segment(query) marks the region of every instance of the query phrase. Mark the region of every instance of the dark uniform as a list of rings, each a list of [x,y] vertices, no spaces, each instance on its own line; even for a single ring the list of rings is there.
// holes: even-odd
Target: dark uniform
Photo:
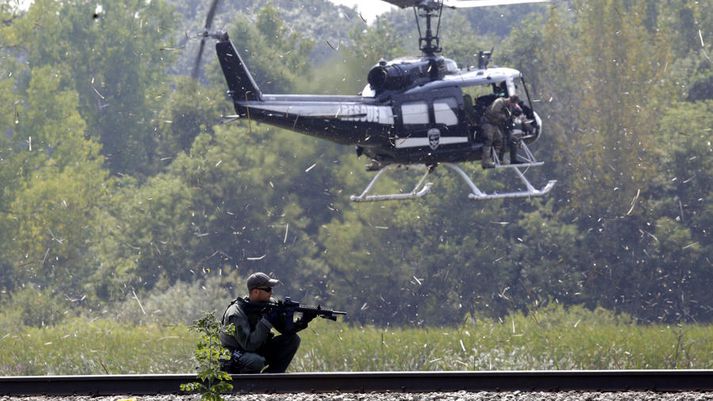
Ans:
[[[263,273],[257,272],[248,277],[247,282],[248,289],[251,293],[250,297],[238,298],[231,303],[223,314],[220,338],[221,344],[231,352],[231,359],[227,361],[222,361],[222,370],[231,373],[281,373],[285,372],[300,345],[300,338],[296,333],[306,328],[309,322],[316,317],[316,314],[303,313],[301,318],[294,322],[288,322],[287,319],[293,319],[293,315],[288,315],[276,308],[269,308],[266,302],[268,298],[272,304],[275,300],[269,296],[263,297],[251,298],[253,289],[271,293],[274,286],[278,284],[279,280],[274,279]],[[271,332],[273,328],[281,334],[276,336]]]
[[[224,329],[220,334],[221,344],[231,352],[232,358],[223,365],[224,370],[229,373],[258,373],[263,371],[267,373],[284,373],[300,345],[300,338],[295,332],[306,327],[296,323],[296,330],[276,336],[271,332],[274,323],[278,323],[258,303],[252,303],[246,298],[238,298],[228,307],[223,316],[222,322]],[[234,331],[230,332],[225,329],[230,324],[234,325]]]
[[[481,161],[483,168],[491,168],[496,167],[492,158],[492,152],[494,148],[500,155],[503,150],[503,129],[506,124],[509,117],[507,111],[507,106],[508,98],[500,97],[495,100],[491,105],[487,107],[483,116],[481,123],[481,127],[483,135],[483,143]]]

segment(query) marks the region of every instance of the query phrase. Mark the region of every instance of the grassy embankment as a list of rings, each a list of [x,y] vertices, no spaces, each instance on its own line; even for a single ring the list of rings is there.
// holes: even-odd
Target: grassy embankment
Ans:
[[[291,371],[450,370],[606,369],[713,368],[713,326],[693,325],[676,326],[656,325],[638,325],[604,311],[589,312],[577,308],[567,311],[555,308],[527,315],[515,314],[501,320],[482,319],[451,328],[396,328],[352,327],[343,323],[318,320],[302,333],[302,346],[291,366]],[[11,333],[0,334],[0,375],[183,373],[194,371],[193,352],[196,335],[185,326],[131,326],[108,320],[73,319],[56,326],[43,328],[14,328]]]

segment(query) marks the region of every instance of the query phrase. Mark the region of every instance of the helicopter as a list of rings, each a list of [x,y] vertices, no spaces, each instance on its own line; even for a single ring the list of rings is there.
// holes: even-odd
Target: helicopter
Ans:
[[[438,165],[456,172],[469,188],[468,198],[476,200],[543,196],[551,191],[557,180],[551,180],[541,189],[535,188],[523,174],[531,167],[541,166],[543,162],[537,161],[528,146],[542,135],[542,121],[533,108],[529,92],[522,75],[517,69],[488,66],[493,50],[478,52],[478,66],[459,70],[455,61],[439,55],[442,50],[439,37],[443,8],[479,7],[495,5],[546,2],[550,0],[383,0],[403,9],[412,6],[418,27],[421,57],[380,61],[368,71],[366,87],[357,95],[263,94],[238,51],[226,32],[209,32],[218,2],[214,0],[210,7],[192,75],[196,78],[206,39],[213,37],[218,59],[228,87],[227,94],[233,103],[236,114],[225,118],[253,120],[340,144],[354,146],[357,157],[364,156],[370,159],[367,170],[377,172],[361,194],[349,197],[356,202],[418,199],[431,191],[433,183],[425,181]],[[516,162],[508,164],[501,160],[502,155],[492,152],[495,167],[513,170],[525,186],[525,190],[487,193],[481,190],[457,163],[480,161],[484,155],[480,118],[485,110],[497,97],[520,97],[521,115],[510,119],[509,133],[517,144]],[[387,194],[371,194],[373,187],[388,169],[404,167],[425,166],[425,172],[411,192]],[[475,99],[465,94],[471,89],[477,89]]]

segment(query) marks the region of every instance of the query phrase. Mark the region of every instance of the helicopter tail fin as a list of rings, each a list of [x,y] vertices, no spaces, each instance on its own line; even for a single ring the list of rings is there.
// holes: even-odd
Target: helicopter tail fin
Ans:
[[[246,100],[262,100],[262,94],[234,45],[229,39],[227,33],[216,43],[216,49],[221,66],[229,88],[229,93],[235,101]]]

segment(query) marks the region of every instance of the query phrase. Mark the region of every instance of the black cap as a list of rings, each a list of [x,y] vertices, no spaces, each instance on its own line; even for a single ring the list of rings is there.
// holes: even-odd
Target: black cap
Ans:
[[[278,284],[279,284],[279,280],[271,278],[266,274],[261,272],[256,272],[249,276],[247,280],[247,286],[249,291],[256,288],[263,287],[263,288],[267,287],[271,288]]]

